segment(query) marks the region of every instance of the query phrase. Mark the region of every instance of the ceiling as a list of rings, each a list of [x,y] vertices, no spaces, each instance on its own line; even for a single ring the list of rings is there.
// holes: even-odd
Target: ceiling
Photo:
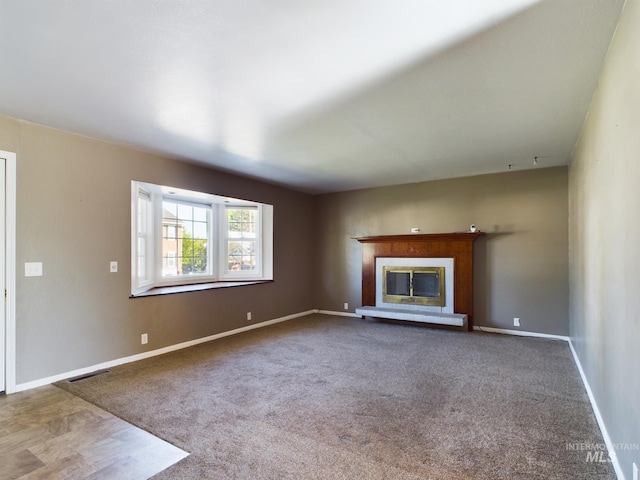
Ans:
[[[190,0],[0,0],[0,114],[254,177],[310,193],[319,193],[568,164],[576,143],[624,0]]]

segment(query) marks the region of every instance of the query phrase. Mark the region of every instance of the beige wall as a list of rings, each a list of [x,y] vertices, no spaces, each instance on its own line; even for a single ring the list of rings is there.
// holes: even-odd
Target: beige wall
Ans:
[[[640,212],[640,63],[638,53],[640,42],[640,1],[628,0],[609,51],[594,98],[570,167],[570,327],[571,337],[612,442],[640,444],[640,317]],[[632,479],[632,461],[640,466],[640,450],[619,450],[617,454],[625,478]]]
[[[476,325],[513,329],[513,317],[521,317],[521,330],[567,335],[567,168],[542,169],[348,192],[313,197],[274,186],[23,122],[0,117],[0,148],[18,153],[17,310],[17,380],[18,384],[244,326],[247,310],[253,313],[253,323],[317,308],[340,311],[347,301],[351,311],[361,303],[361,247],[351,236],[409,232],[412,226],[420,227],[423,233],[461,231],[473,222],[489,234],[476,242]],[[275,282],[271,284],[160,297],[130,299],[130,183],[131,179],[251,199],[275,205]],[[44,277],[22,277],[22,265],[28,261],[43,261]],[[120,273],[111,275],[108,270],[110,260],[120,261]],[[142,332],[149,333],[150,344],[143,347],[138,341]]]
[[[465,231],[471,223],[489,234],[476,240],[475,285],[475,325],[513,329],[513,317],[521,318],[521,330],[568,336],[568,243],[567,168],[561,167],[412,184],[324,195],[318,197],[317,214],[319,240],[316,286],[319,297],[317,304],[320,309],[341,310],[347,301],[351,311],[361,303],[361,247],[352,237],[370,235],[410,233],[411,227],[419,227],[422,233]]]
[[[17,347],[17,383],[20,384],[131,355],[312,309],[314,304],[309,286],[313,251],[313,197],[270,185],[11,119],[0,118],[0,149],[17,152],[17,288],[16,309]],[[249,199],[274,205],[274,283],[164,296],[130,299],[130,180],[137,180]],[[43,262],[44,276],[24,278],[24,262]],[[110,260],[119,261],[119,273],[109,273]],[[149,333],[149,345],[140,346],[140,333]],[[252,322],[246,322],[246,311],[252,311]]]

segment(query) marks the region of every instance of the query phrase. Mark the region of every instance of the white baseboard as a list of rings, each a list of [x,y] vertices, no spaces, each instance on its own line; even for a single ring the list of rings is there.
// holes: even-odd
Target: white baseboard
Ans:
[[[603,419],[601,415],[594,396],[587,379],[578,356],[570,339],[568,342],[576,365],[578,369],[583,383],[587,393],[599,427],[608,450],[610,459],[615,471],[618,480],[626,480],[621,466],[619,463],[613,444],[607,430]]]
[[[357,318],[361,318],[361,316],[355,313],[349,312],[336,311],[324,310],[316,310],[316,313],[328,315],[342,316],[349,317]]]
[[[473,329],[478,331],[482,331],[492,333],[506,334],[510,335],[532,337],[544,338],[549,339],[560,340],[569,342],[569,337],[567,336],[554,335],[535,332],[515,330],[505,329],[490,327],[478,326],[474,326]]]
[[[120,365],[132,362],[137,361],[204,343],[255,329],[320,312],[314,309],[247,326],[213,335],[177,344],[150,351],[121,358],[44,378],[16,385],[12,393],[31,389],[57,382],[63,380],[83,375],[99,370],[111,368]]]

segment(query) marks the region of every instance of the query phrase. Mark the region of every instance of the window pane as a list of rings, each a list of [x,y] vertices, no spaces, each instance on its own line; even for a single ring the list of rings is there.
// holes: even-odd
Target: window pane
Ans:
[[[164,239],[163,242],[163,255],[166,256],[168,251],[178,251],[179,246],[181,242],[181,240],[175,239]]]
[[[194,271],[198,273],[205,273],[207,270],[207,262],[206,257],[198,257],[193,259]]]
[[[138,278],[143,280],[146,276],[146,258],[144,255],[140,255],[139,257],[138,255]]]
[[[167,201],[163,202],[163,218],[166,219],[176,219],[177,217],[177,204],[176,204],[172,202],[165,202]]]
[[[210,207],[203,205],[202,207],[174,202],[163,200],[164,222],[167,229],[167,234],[163,240],[162,254],[163,258],[163,276],[199,274],[208,272],[208,252],[207,247],[209,240],[209,217]],[[176,213],[172,219],[172,212]],[[174,233],[174,237],[169,236]]]
[[[194,207],[190,205],[178,204],[178,217],[180,220],[187,221],[192,221],[193,219],[193,211]]]
[[[170,251],[163,255],[163,275],[179,275],[180,273],[176,259],[176,251]]]
[[[193,266],[192,262],[191,257],[183,257],[181,258],[182,272],[180,273],[192,273],[193,270]]]
[[[243,245],[243,254],[246,255],[254,255],[255,253],[255,242],[251,241],[244,241],[242,247]]]
[[[194,222],[193,225],[193,238],[206,240],[207,238],[208,228],[208,224],[207,223],[199,222]]]
[[[148,259],[146,255],[146,246],[148,239],[148,224],[151,207],[151,199],[149,194],[139,188],[138,192],[137,209],[137,262],[136,260],[137,266],[136,275],[139,283],[147,280],[148,274],[147,263]]]
[[[227,250],[228,254],[228,269],[231,271],[239,271],[256,270],[256,241],[229,241]]]
[[[175,225],[165,225],[165,238],[170,239],[176,239],[177,237],[177,226]]]
[[[207,257],[205,256],[189,255],[191,256],[183,256],[181,264],[182,264],[182,274],[207,273]]]
[[[199,208],[195,207],[193,213],[193,220],[195,221],[202,222],[206,222],[208,221],[207,216],[207,209],[203,208]]]
[[[227,207],[226,211],[227,219],[227,258],[227,267],[229,271],[248,270],[253,270],[257,269],[256,246],[258,213],[258,209],[251,207]]]

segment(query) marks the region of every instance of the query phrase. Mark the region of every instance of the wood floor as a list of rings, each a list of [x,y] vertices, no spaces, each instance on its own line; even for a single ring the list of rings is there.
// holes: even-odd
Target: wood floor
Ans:
[[[0,396],[0,479],[147,479],[185,457],[187,453],[71,394],[53,386],[47,386],[23,392]]]

